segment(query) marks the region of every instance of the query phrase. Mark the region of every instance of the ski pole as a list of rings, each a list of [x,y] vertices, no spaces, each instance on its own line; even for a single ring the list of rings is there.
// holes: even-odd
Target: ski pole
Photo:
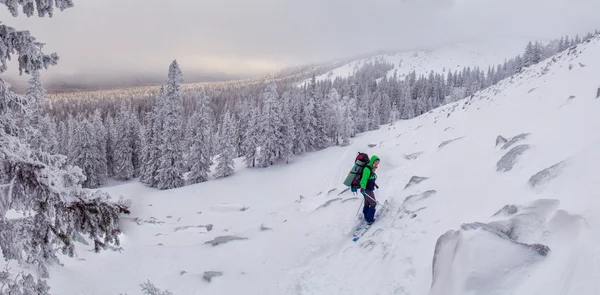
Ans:
[[[374,201],[379,205],[382,206],[377,200],[373,198],[365,192],[364,194],[363,192],[363,195],[369,198]]]
[[[364,201],[364,198],[363,200],[362,198],[361,203],[356,213],[356,215],[358,215],[361,207],[362,207],[362,205]]]

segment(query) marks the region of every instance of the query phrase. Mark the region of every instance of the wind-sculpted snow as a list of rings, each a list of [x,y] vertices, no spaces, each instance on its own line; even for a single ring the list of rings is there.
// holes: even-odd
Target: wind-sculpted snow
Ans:
[[[342,201],[342,198],[335,198],[330,200],[329,200],[315,209],[316,210],[314,211],[319,210],[323,208],[325,208],[327,207],[334,202],[337,202]]]
[[[500,135],[499,135],[496,140],[496,147],[500,145],[505,145],[508,140],[502,136]]]
[[[530,134],[531,133],[523,133],[521,134],[520,134],[511,138],[503,145],[501,149],[504,150],[510,147],[519,141],[526,139]]]
[[[408,196],[404,201],[404,204],[410,204],[418,202],[430,197],[436,194],[437,192],[434,190],[429,190],[419,194],[413,195]]]
[[[408,183],[406,184],[405,189],[411,186],[421,183],[421,182],[426,180],[430,178],[427,177],[415,176],[412,176]]]
[[[531,177],[528,182],[531,187],[538,187],[549,182],[560,174],[561,170],[567,165],[566,161],[562,161],[560,162],[540,171]]]
[[[205,228],[207,232],[211,231],[213,229],[213,225],[211,224],[207,224],[209,225],[205,225],[189,226],[180,226],[175,228],[174,231],[178,231],[185,230],[191,228]]]
[[[145,223],[148,224],[164,224],[165,222],[158,219],[154,217],[150,217],[150,218],[146,220],[136,217],[132,219],[135,222],[139,225],[141,225]]]
[[[361,198],[356,197],[352,197],[350,198],[349,198],[342,200],[342,203],[344,203],[355,200],[359,200]]]
[[[272,231],[273,229],[269,227],[268,228],[265,224],[261,224],[260,231]]]
[[[223,273],[219,271],[205,271],[203,275],[203,279],[208,282],[211,282],[214,277],[218,277],[223,275]]]
[[[407,160],[414,160],[418,158],[419,156],[423,154],[423,152],[415,152],[417,153],[413,153],[408,155],[404,155],[404,158]]]
[[[245,240],[249,239],[245,237],[231,236],[219,236],[212,240],[205,242],[205,244],[211,244],[212,246],[216,246],[222,244],[237,240]]]
[[[438,147],[440,149],[449,144],[455,141],[463,138],[465,136],[461,137],[460,137],[453,139],[442,142]]]
[[[475,294],[485,295],[490,294],[508,294],[505,289],[520,284],[537,263],[545,258],[551,250],[548,246],[534,240],[542,238],[545,228],[544,224],[550,214],[554,213],[559,202],[554,200],[538,200],[527,206],[523,206],[526,212],[517,214],[508,219],[487,223],[477,222],[463,224],[458,231],[450,230],[438,238],[434,252],[432,282],[430,295]],[[511,205],[503,207],[499,212],[516,212],[517,206]]]
[[[497,163],[497,171],[502,172],[506,172],[512,170],[513,166],[517,163],[517,158],[530,148],[530,146],[528,145],[518,145],[513,148],[506,153]]]
[[[210,209],[211,211],[216,212],[224,213],[240,211],[245,211],[249,209],[249,206],[247,206],[240,204],[223,204],[219,205],[213,206]]]
[[[494,216],[510,216],[516,214],[519,210],[517,206],[515,205],[507,205],[505,206],[493,215]]]

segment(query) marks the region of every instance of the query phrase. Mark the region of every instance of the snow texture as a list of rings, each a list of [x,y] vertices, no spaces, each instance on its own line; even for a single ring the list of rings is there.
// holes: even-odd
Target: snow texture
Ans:
[[[406,198],[404,202],[407,203],[413,203],[418,202],[425,199],[430,197],[436,194],[437,192],[434,190],[429,190],[419,194],[415,195],[411,195]]]
[[[499,134],[496,140],[496,147],[500,145],[503,145],[507,143],[508,141],[507,139],[500,135]]]
[[[342,201],[342,198],[335,198],[330,200],[329,200],[315,209],[316,210],[321,210],[319,209],[325,208],[332,204],[332,203]]]
[[[528,184],[535,188],[549,182],[560,174],[563,168],[568,164],[565,160],[560,162],[540,171],[529,178]]]
[[[212,240],[205,242],[205,244],[211,244],[212,246],[216,246],[222,244],[237,240],[245,240],[249,239],[245,237],[231,236],[221,236],[217,237]]]
[[[416,176],[412,176],[409,181],[406,185],[405,188],[407,188],[420,183],[430,178],[426,177]]]
[[[208,282],[211,282],[213,278],[218,277],[223,275],[223,273],[218,271],[205,271],[203,275],[203,279]]]
[[[445,141],[441,143],[438,147],[440,149],[449,144],[455,141],[463,138],[464,137],[461,137],[457,138]]]
[[[414,160],[418,158],[422,153],[423,155],[423,152],[416,152],[418,153],[413,153],[408,155],[404,155],[404,158],[407,160]]]
[[[510,147],[516,143],[520,141],[524,140],[531,134],[529,133],[524,133],[520,134],[511,138],[503,145],[501,149],[504,150]]]
[[[496,165],[497,167],[497,171],[502,172],[506,172],[512,170],[512,169],[516,163],[519,156],[521,155],[531,147],[528,145],[519,145],[517,146],[516,146],[510,150],[498,161]]]
[[[519,210],[517,206],[515,205],[505,205],[505,206],[493,215],[494,216],[510,216],[516,214]]]

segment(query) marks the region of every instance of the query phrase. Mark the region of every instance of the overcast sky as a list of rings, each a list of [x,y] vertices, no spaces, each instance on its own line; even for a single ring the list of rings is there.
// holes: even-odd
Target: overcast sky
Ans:
[[[23,15],[13,19],[4,7],[0,7],[0,21],[18,29],[28,29],[41,41],[46,42],[46,52],[58,52],[61,57],[59,65],[47,73],[87,75],[91,73],[110,73],[115,76],[137,73],[156,73],[165,75],[171,60],[178,59],[184,72],[199,72],[241,74],[260,74],[274,71],[284,66],[332,59],[381,50],[400,50],[435,46],[459,40],[503,35],[536,38],[546,38],[600,28],[600,0],[255,0],[74,0],[75,7],[62,12],[56,12],[54,18],[27,17]],[[17,73],[16,68],[12,67],[8,72]]]

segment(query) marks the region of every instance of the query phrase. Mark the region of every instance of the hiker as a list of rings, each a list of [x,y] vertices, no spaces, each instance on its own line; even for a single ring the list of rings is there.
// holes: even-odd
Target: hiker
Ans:
[[[368,165],[363,168],[362,175],[360,182],[360,193],[364,196],[365,200],[365,204],[363,208],[363,213],[366,220],[368,224],[372,224],[375,221],[374,218],[377,203],[374,192],[375,188],[379,188],[376,183],[377,176],[375,172],[379,164],[380,160],[378,156],[373,155]]]

